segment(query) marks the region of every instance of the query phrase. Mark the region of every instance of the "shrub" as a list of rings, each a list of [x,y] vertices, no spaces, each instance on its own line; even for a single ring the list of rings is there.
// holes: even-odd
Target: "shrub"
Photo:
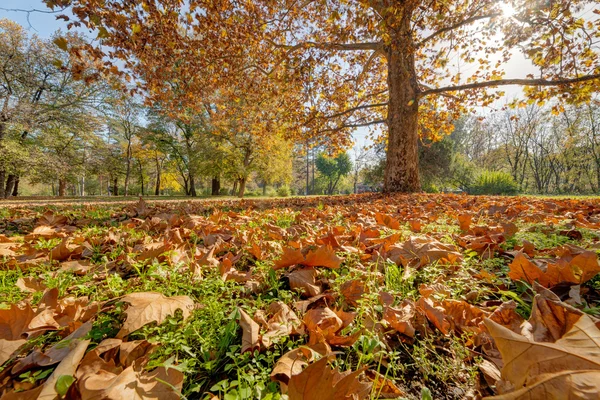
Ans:
[[[289,186],[285,185],[281,185],[277,190],[277,195],[281,197],[287,197],[291,195]]]
[[[514,195],[518,193],[518,185],[510,174],[502,171],[490,171],[484,170],[477,178],[474,184],[469,188],[469,192],[473,194],[484,195]]]

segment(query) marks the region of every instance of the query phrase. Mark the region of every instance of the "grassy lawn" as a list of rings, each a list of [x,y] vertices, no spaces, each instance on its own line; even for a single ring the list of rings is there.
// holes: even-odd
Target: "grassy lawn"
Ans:
[[[575,272],[577,283],[565,272],[560,279],[541,272],[537,280],[553,287],[555,304],[564,304],[594,318],[599,315],[600,282],[595,273],[600,240],[600,208],[595,198],[475,197],[460,195],[383,195],[234,199],[144,198],[84,198],[10,200],[0,214],[0,308],[7,310],[15,304],[32,306],[33,315],[51,315],[54,322],[27,333],[29,340],[7,355],[0,372],[5,378],[1,391],[27,391],[42,387],[59,362],[31,361],[25,368],[14,367],[33,352],[49,352],[87,322],[91,327],[79,338],[89,340],[85,356],[67,386],[73,393],[87,389],[84,367],[94,351],[106,363],[114,361],[119,372],[135,365],[137,382],[146,382],[154,371],[177,371],[183,379],[159,377],[157,386],[189,399],[279,398],[292,393],[303,368],[295,369],[289,360],[317,367],[319,358],[329,356],[331,371],[358,371],[355,387],[366,387],[366,398],[456,398],[474,398],[499,393],[488,372],[501,357],[483,321],[486,317],[516,332],[521,323],[544,325],[536,314],[541,288],[516,272],[516,257],[525,257],[523,270],[531,260],[547,259]],[[161,312],[149,315],[151,307],[137,308],[132,293],[138,293]],[[120,356],[113,350],[99,351],[118,339]],[[143,324],[134,325],[132,314],[139,310]],[[175,296],[194,306],[173,306]],[[585,268],[572,260],[586,256]],[[135,344],[137,350],[124,350]]]

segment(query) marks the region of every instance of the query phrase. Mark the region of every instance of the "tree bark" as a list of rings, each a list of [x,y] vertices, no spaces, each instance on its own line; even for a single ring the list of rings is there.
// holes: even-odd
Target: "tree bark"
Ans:
[[[159,159],[157,156],[155,160],[156,162],[156,177],[155,190],[154,192],[155,196],[159,196],[160,195],[161,175],[161,168],[160,164]]]
[[[66,193],[66,187],[67,185],[66,180],[62,179],[59,179],[58,196],[60,197],[64,197]]]
[[[418,96],[419,90],[416,75],[413,41],[411,37],[410,24],[411,13],[406,11],[396,29],[390,28],[390,33],[392,37],[391,44],[386,50],[388,70],[389,101],[388,108],[388,146],[384,180],[384,192],[417,192],[421,190],[418,163]]]
[[[219,195],[220,191],[220,179],[217,175],[217,177],[213,177],[211,181],[211,195],[215,196]]]
[[[193,174],[191,172],[189,175],[189,195],[193,197],[196,197],[197,195],[195,185],[195,178]]]
[[[239,191],[238,196],[241,198],[243,198],[245,191],[247,178],[245,176],[244,178],[240,178]]]
[[[234,196],[237,194],[238,182],[239,181],[235,180],[233,186],[232,190],[231,195]]]
[[[9,174],[6,183],[6,185],[4,193],[5,198],[7,198],[11,196],[12,195],[15,184],[17,177],[17,176],[13,174]]]
[[[17,197],[18,196],[19,186],[20,179],[19,176],[16,176],[16,177],[12,194],[13,197]]]
[[[113,181],[113,196],[118,196],[118,178],[115,177]]]
[[[129,181],[131,169],[132,152],[131,145],[131,140],[128,140],[127,148],[126,167],[126,172],[124,184],[124,195],[128,197]]]
[[[0,198],[4,198],[5,192],[5,187],[6,173],[4,170],[0,170]]]

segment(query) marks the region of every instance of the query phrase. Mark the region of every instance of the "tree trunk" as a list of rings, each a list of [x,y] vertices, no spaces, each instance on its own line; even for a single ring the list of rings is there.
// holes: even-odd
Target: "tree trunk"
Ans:
[[[159,159],[160,158],[156,157],[156,177],[155,190],[154,192],[155,196],[159,196],[160,195],[161,175],[161,168],[160,164]]]
[[[113,196],[118,196],[118,178],[115,177],[113,181]]]
[[[190,173],[189,176],[189,195],[193,197],[196,197],[197,195],[195,185],[195,180],[194,175]]]
[[[12,194],[13,197],[17,197],[18,196],[19,184],[20,180],[19,176],[16,176],[16,177]]]
[[[5,187],[6,173],[4,170],[0,170],[0,198],[4,198],[5,190],[4,191]]]
[[[6,183],[5,191],[4,192],[5,198],[7,198],[11,196],[12,195],[15,184],[17,177],[16,175],[10,174],[9,173]]]
[[[215,196],[220,194],[220,179],[217,175],[217,177],[213,177],[211,183],[211,195]]]
[[[131,169],[131,164],[132,154],[131,145],[131,141],[129,140],[127,145],[126,172],[124,184],[124,196],[128,196],[129,185],[129,181]]]
[[[238,197],[243,198],[245,191],[247,178],[244,177],[239,180],[240,181]]]
[[[66,180],[62,179],[59,179],[58,196],[60,197],[64,197],[66,192],[66,187],[67,185]]]
[[[415,68],[414,49],[411,42],[410,21],[411,13],[406,12],[395,31],[390,29],[390,33],[393,34],[391,45],[387,50],[389,99],[388,112],[388,146],[384,180],[384,192],[417,192],[421,190],[418,163],[418,87]]]
[[[233,187],[231,193],[232,196],[235,196],[237,193],[238,181],[236,181],[238,180],[234,181]]]

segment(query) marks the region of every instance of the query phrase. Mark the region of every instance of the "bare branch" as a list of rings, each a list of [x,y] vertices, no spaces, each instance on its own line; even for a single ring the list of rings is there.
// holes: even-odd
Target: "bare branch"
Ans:
[[[295,51],[299,49],[314,48],[328,50],[353,51],[361,51],[372,50],[377,51],[383,49],[383,42],[348,43],[323,43],[308,41],[309,42],[304,42],[293,45],[284,45],[271,42],[274,46],[291,51]]]
[[[568,85],[590,81],[600,79],[600,74],[593,74],[570,79],[559,79],[555,80],[539,79],[504,79],[479,82],[468,84],[429,89],[421,92],[419,98],[429,95],[473,89],[478,89],[492,87],[512,85],[529,86],[555,86]]]
[[[494,18],[502,15],[502,13],[498,12],[484,15],[474,16],[447,27],[445,27],[431,34],[416,44],[416,47],[420,47],[428,42],[445,33],[480,20]]]
[[[370,104],[354,107],[335,114],[328,116],[324,118],[330,119],[345,115],[363,109],[373,108],[384,107],[388,105],[387,101],[386,103]]]
[[[332,132],[347,128],[354,128],[365,127],[373,125],[382,124],[386,124],[388,120],[381,119],[379,120],[370,121],[362,123],[346,124],[341,125],[334,128],[331,128],[320,130],[316,133]]]

